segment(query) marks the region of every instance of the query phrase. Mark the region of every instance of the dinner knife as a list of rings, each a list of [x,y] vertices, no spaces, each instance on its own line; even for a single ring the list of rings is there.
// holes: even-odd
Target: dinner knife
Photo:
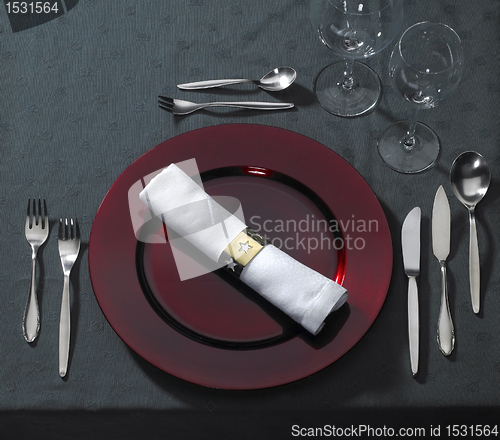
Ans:
[[[449,203],[445,191],[440,185],[435,196],[432,215],[432,238],[433,252],[440,264],[441,272],[441,303],[439,315],[437,337],[438,345],[443,354],[447,356],[453,351],[455,340],[453,324],[449,307],[448,296],[446,260],[449,254],[450,248],[450,239],[451,219]]]
[[[419,355],[419,310],[418,293],[417,276],[419,275],[420,263],[420,235],[421,213],[420,207],[416,207],[409,212],[405,219],[402,228],[401,238],[403,259],[405,272],[408,277],[408,325],[409,345],[411,368],[414,377],[418,371]]]

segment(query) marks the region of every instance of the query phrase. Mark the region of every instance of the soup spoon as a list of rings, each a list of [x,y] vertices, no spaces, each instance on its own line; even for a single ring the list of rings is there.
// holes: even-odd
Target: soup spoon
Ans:
[[[451,168],[450,175],[451,186],[456,196],[469,211],[470,231],[469,263],[471,299],[474,313],[478,314],[480,307],[480,266],[475,214],[475,206],[482,200],[488,189],[491,178],[491,174],[488,165],[483,156],[476,152],[469,151],[463,153],[456,158]]]
[[[270,71],[259,80],[239,79],[231,79],[211,80],[187,83],[177,85],[178,88],[186,90],[190,90],[203,89],[243,83],[252,83],[267,91],[281,91],[288,87],[295,81],[297,73],[292,67],[279,67]]]

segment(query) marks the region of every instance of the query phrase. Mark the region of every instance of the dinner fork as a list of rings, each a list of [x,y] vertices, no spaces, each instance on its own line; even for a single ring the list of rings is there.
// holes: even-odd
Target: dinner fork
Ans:
[[[38,335],[40,327],[40,319],[36,286],[36,264],[37,254],[40,247],[46,240],[49,234],[49,225],[46,202],[43,199],[43,213],[42,210],[42,202],[38,198],[38,204],[35,199],[28,201],[27,215],[25,225],[25,236],[32,249],[31,280],[30,291],[26,305],[23,320],[23,333],[24,337],[27,342],[33,342]]]
[[[66,375],[69,355],[70,337],[70,304],[69,297],[70,273],[79,253],[80,245],[80,233],[77,219],[64,219],[60,218],[59,222],[58,245],[64,276],[64,281],[61,308],[59,338],[59,374],[62,378]]]
[[[277,110],[286,109],[294,107],[293,103],[258,102],[252,101],[236,102],[238,101],[220,102],[196,103],[179,99],[175,99],[163,96],[159,96],[158,106],[162,109],[177,115],[183,115],[191,113],[202,108],[211,107],[222,106],[247,109],[262,110]]]

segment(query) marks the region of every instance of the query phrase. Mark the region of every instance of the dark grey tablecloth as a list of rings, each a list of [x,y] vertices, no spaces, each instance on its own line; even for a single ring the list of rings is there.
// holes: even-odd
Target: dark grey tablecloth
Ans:
[[[419,175],[402,175],[388,169],[377,156],[376,139],[390,122],[408,117],[409,109],[391,89],[386,75],[390,48],[366,62],[381,75],[385,93],[377,110],[366,116],[349,120],[332,116],[321,108],[312,94],[313,77],[323,66],[337,59],[321,43],[310,26],[308,0],[176,0],[172,1],[66,0],[66,13],[46,23],[13,33],[5,8],[0,8],[0,436],[7,439],[38,437],[45,438],[253,438],[293,438],[292,426],[319,427],[326,425],[417,426],[429,428],[455,423],[500,425],[500,278],[498,274],[499,180],[499,59],[500,47],[499,2],[490,0],[465,1],[406,0],[403,28],[426,19],[450,24],[461,35],[466,63],[463,79],[455,94],[439,108],[421,114],[421,120],[436,130],[443,148],[435,167]],[[88,270],[87,252],[90,229],[100,203],[115,179],[137,158],[166,139],[197,128],[228,123],[258,123],[290,129],[319,141],[349,161],[370,184],[386,212],[394,241],[394,266],[392,282],[382,311],[364,338],[342,358],[324,370],[305,379],[272,389],[238,392],[214,390],[187,383],[154,368],[130,350],[109,326],[94,297]],[[212,78],[237,77],[258,78],[273,67],[290,64],[298,70],[297,84],[276,98],[297,103],[297,110],[277,113],[203,112],[179,119],[156,108],[157,94],[207,100],[226,95],[231,99],[275,100],[263,90],[237,88],[201,93],[177,91],[176,83]],[[482,271],[482,310],[478,317],[472,313],[468,291],[468,213],[452,195],[447,175],[453,159],[470,148],[482,153],[492,167],[492,186],[477,212]],[[437,349],[435,334],[440,298],[440,273],[430,245],[430,218],[434,194],[441,183],[449,195],[452,214],[453,241],[449,263],[450,303],[455,322],[457,341],[454,353],[447,359]],[[421,334],[421,371],[416,379],[411,376],[408,358],[406,304],[407,280],[402,267],[399,230],[406,214],[417,204],[423,212],[422,274],[420,280]],[[58,326],[62,276],[58,254],[56,220],[61,216],[79,217],[83,237],[82,252],[73,274],[73,317],[74,345],[68,377],[62,381],[57,372]],[[24,341],[20,327],[30,281],[30,250],[23,234],[27,200],[32,197],[46,198],[53,223],[50,238],[40,254],[42,329],[38,340],[32,347]]]

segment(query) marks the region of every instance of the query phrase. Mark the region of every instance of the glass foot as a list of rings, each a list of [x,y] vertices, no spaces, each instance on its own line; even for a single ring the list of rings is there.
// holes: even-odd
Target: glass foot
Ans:
[[[394,170],[403,173],[418,173],[432,166],[435,162],[439,154],[440,148],[440,141],[434,131],[424,124],[417,122],[415,132],[413,145],[405,145],[404,140],[408,132],[410,124],[407,120],[390,125],[383,133],[378,141],[378,150],[381,157],[388,166]]]
[[[346,61],[341,61],[326,66],[318,75],[315,80],[314,87],[314,91],[322,107],[334,115],[345,117],[353,117],[365,114],[374,109],[380,100],[381,94],[381,81],[377,74],[369,67],[359,62],[354,62],[352,76],[353,80],[352,84],[343,85],[346,68]]]

